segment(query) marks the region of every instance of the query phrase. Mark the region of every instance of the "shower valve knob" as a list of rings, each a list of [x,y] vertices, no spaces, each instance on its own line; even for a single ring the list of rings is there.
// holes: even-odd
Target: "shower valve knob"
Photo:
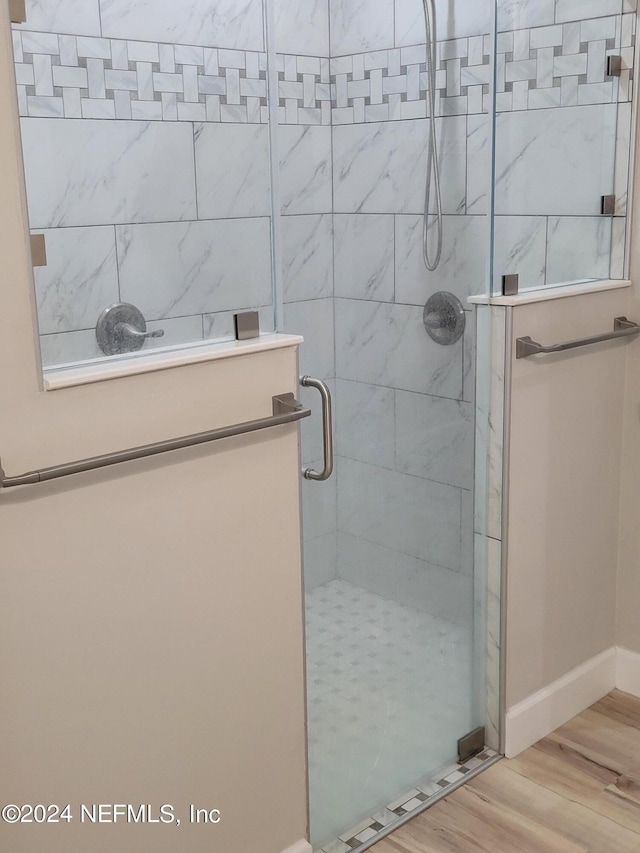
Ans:
[[[121,354],[140,350],[147,338],[159,338],[164,336],[164,330],[158,329],[148,332],[145,319],[141,312],[134,306],[128,303],[118,303],[109,307],[102,312],[96,326],[96,338],[102,352],[108,355]]]
[[[423,317],[425,328],[434,330],[443,328],[447,326],[447,318],[445,315],[432,312]]]
[[[464,332],[466,323],[466,316],[461,302],[453,294],[446,292],[438,292],[429,298],[425,306],[423,316],[423,324],[430,338],[441,345],[450,345],[458,341]]]

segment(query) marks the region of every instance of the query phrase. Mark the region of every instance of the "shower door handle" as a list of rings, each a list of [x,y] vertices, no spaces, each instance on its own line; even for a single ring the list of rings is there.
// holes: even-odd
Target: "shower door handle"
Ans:
[[[328,479],[333,471],[333,438],[332,415],[332,404],[330,391],[325,382],[305,375],[300,380],[300,384],[304,387],[314,387],[320,392],[322,403],[323,437],[324,463],[323,470],[318,472],[311,468],[303,469],[303,477],[310,480],[323,481]]]

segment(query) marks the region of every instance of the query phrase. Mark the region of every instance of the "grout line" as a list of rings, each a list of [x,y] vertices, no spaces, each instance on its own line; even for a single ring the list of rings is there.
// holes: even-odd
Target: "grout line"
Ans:
[[[118,246],[117,232],[118,226],[114,224],[113,229],[114,246],[116,258],[116,268],[118,291],[118,301],[121,302],[123,301],[122,296],[121,284],[120,271],[120,266],[121,268]]]
[[[196,152],[196,129],[195,122],[191,122],[192,130],[191,138],[194,176],[194,192],[196,212],[196,221],[200,221],[199,181],[198,176],[198,172]]]
[[[548,278],[548,261],[549,239],[549,222],[550,216],[545,216],[545,246],[544,269],[544,284],[546,287],[549,283]]]

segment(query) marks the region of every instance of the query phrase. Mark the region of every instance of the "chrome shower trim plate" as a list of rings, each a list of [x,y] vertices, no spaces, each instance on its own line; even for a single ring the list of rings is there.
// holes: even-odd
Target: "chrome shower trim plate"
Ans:
[[[432,295],[426,303],[423,314],[423,323],[430,338],[438,344],[447,346],[455,343],[463,336],[466,325],[466,315],[462,304],[456,296],[448,292],[441,291]]]

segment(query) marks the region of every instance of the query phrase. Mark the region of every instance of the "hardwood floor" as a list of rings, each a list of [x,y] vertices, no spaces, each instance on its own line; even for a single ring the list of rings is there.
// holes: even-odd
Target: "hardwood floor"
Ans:
[[[515,759],[502,761],[371,848],[373,853],[519,853],[640,853],[640,699],[615,691]]]

